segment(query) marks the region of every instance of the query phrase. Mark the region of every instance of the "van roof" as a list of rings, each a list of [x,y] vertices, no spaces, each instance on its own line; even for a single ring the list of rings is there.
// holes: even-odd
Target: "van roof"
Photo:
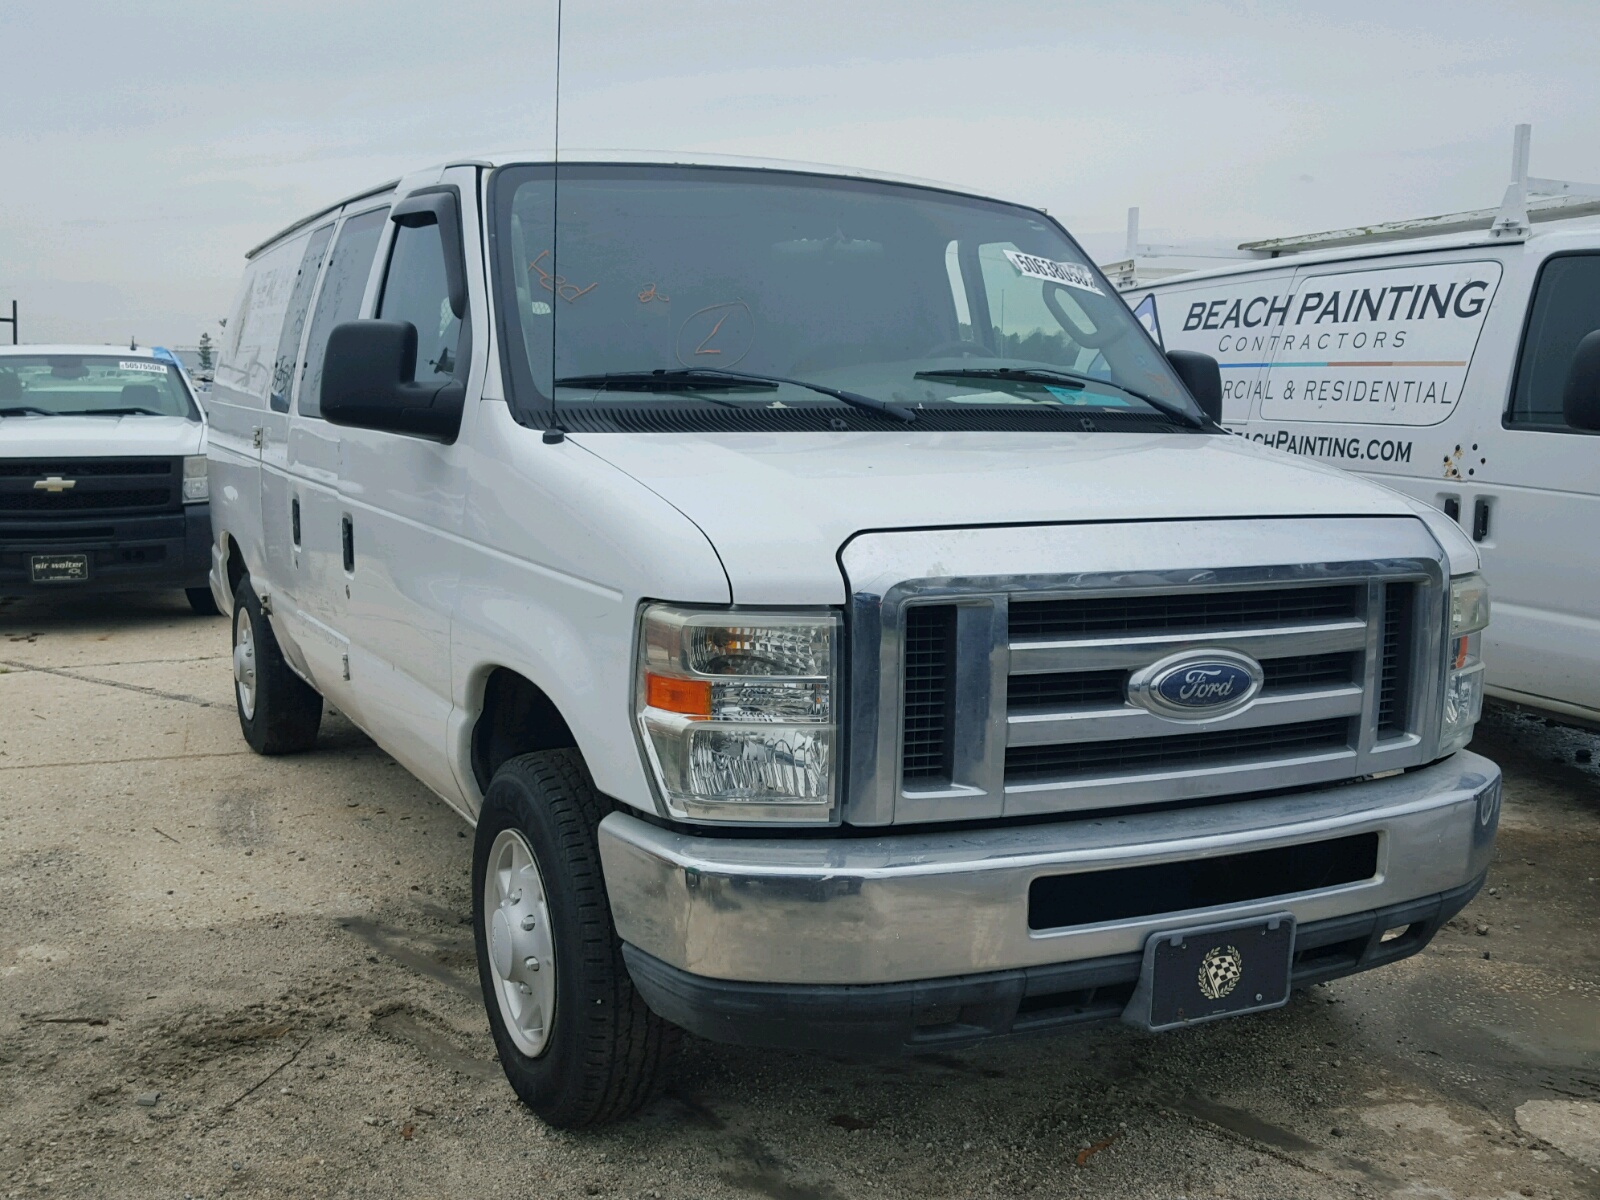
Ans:
[[[1126,289],[1131,294],[1163,288],[1168,285],[1278,271],[1308,265],[1343,262],[1458,249],[1485,248],[1553,242],[1600,247],[1600,223],[1591,219],[1575,218],[1550,227],[1537,228],[1526,236],[1514,238],[1496,238],[1486,229],[1415,238],[1282,254],[1277,257],[1253,259],[1177,274]]]
[[[981,192],[957,184],[854,167],[767,158],[670,151],[613,149],[571,149],[556,153],[546,148],[521,151],[497,151],[454,158],[418,170],[422,173],[457,166],[501,167],[516,164],[600,164],[604,163],[743,168],[861,179],[913,186],[984,199],[999,200],[1043,211],[1038,205]],[[299,219],[248,251],[245,258],[250,259],[282,240],[348,204],[394,190],[401,181],[397,179],[355,193]]]

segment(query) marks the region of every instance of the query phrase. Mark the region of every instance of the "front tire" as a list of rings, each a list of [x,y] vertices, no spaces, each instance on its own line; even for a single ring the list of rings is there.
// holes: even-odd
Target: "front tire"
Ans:
[[[518,1097],[549,1125],[574,1128],[614,1121],[646,1104],[664,1086],[680,1032],[648,1009],[627,974],[605,891],[595,829],[611,806],[597,791],[577,750],[561,749],[525,755],[507,761],[494,775],[478,818],[473,868],[474,924],[480,982],[501,1065]]]
[[[233,625],[233,658],[236,706],[243,736],[252,749],[265,756],[308,750],[315,745],[323,707],[323,697],[290,670],[247,575],[241,579],[235,594]]]

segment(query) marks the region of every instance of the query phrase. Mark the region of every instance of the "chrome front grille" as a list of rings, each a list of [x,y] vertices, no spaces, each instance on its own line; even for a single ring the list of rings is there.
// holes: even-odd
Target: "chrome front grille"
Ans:
[[[905,630],[902,755],[901,762],[902,777],[908,780],[949,778],[952,768],[949,753],[949,737],[953,704],[949,686],[954,674],[954,607],[926,605],[908,611]]]
[[[1445,571],[1435,557],[1397,555],[1326,563],[1080,573],[1069,576],[1032,573],[897,581],[878,598],[858,587],[853,612],[856,711],[868,718],[852,724],[851,793],[844,819],[872,824],[1108,810],[1131,805],[1191,803],[1343,780],[1429,761],[1435,747]],[[1258,661],[1264,684],[1255,699],[1238,711],[1201,721],[1166,718],[1128,699],[1130,676],[1158,661],[1184,651],[1233,651]],[[1102,533],[1103,553],[1127,555]]]
[[[1380,737],[1394,737],[1404,733],[1409,680],[1408,653],[1413,624],[1414,586],[1405,584],[1386,584],[1384,588],[1383,617],[1380,651],[1378,711],[1377,723]]]
[[[1016,599],[1009,608],[1008,627],[1012,642],[1138,631],[1199,631],[1213,629],[1231,631],[1348,619],[1359,615],[1361,601],[1360,588],[1356,584],[1292,589],[1136,595],[1037,600]]]
[[[1111,778],[1184,767],[1207,767],[1221,764],[1264,763],[1310,752],[1343,752],[1351,743],[1351,726],[1348,718],[1332,718],[1324,720],[1218,732],[1203,732],[1091,742],[1007,747],[1005,775],[1007,783],[1044,779]]]

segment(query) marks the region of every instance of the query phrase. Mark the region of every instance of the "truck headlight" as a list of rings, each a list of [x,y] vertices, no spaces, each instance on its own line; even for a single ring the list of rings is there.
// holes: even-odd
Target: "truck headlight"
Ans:
[[[841,618],[832,610],[768,611],[714,611],[649,605],[642,612],[637,669],[636,710],[645,756],[658,788],[675,815],[726,821],[774,820],[823,822],[830,819],[836,796],[838,767],[837,669]]]
[[[1451,579],[1448,638],[1446,644],[1445,684],[1442,711],[1440,755],[1452,753],[1468,744],[1482,710],[1484,665],[1480,656],[1481,631],[1489,622],[1489,592],[1482,575],[1475,574]]]
[[[184,503],[196,503],[208,501],[209,493],[207,459],[206,455],[190,455],[183,459],[182,493]]]

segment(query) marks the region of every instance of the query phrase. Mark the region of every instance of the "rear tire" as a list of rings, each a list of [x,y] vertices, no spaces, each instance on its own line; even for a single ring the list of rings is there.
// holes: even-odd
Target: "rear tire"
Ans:
[[[233,625],[233,654],[236,705],[242,733],[253,750],[265,756],[308,750],[315,745],[323,707],[323,698],[289,668],[247,575],[241,579],[235,594]]]
[[[207,587],[185,589],[185,595],[192,610],[196,615],[205,616],[216,616],[221,615],[221,611],[208,585]]]
[[[666,1082],[681,1032],[651,1011],[635,990],[625,967],[604,884],[595,829],[611,805],[595,788],[579,752],[570,748],[524,755],[507,761],[494,775],[478,819],[473,868],[474,926],[481,987],[501,1064],[518,1098],[550,1125],[568,1129],[607,1123],[632,1113],[652,1099]]]

